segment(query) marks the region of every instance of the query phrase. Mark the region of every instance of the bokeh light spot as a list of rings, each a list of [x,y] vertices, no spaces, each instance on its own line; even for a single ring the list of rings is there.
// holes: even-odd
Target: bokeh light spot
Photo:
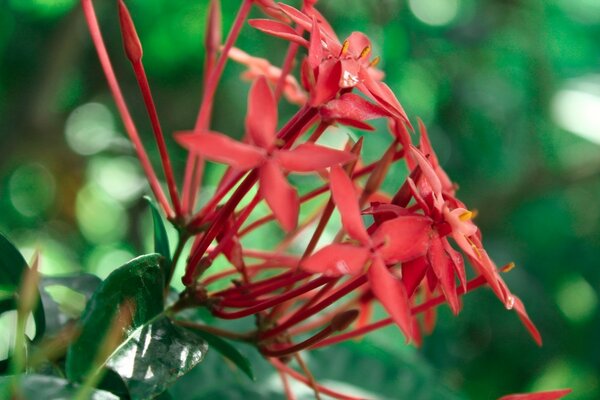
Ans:
[[[53,175],[41,164],[25,164],[17,169],[10,178],[9,185],[9,196],[14,208],[21,214],[26,217],[34,217],[38,216],[48,209],[53,203],[55,198],[56,186]]]
[[[27,13],[41,17],[54,17],[62,15],[72,8],[76,2],[76,0],[10,0],[10,5],[14,10]]]
[[[0,314],[0,360],[3,360],[7,358],[14,348],[16,336],[17,310],[12,310]],[[31,340],[35,335],[35,323],[32,315],[30,314],[26,324],[25,333]]]
[[[108,246],[97,246],[90,255],[87,262],[87,270],[96,275],[102,279],[106,279],[111,272],[122,265],[123,265],[135,257],[133,253],[126,249],[120,247]]]
[[[66,122],[65,134],[67,143],[75,152],[84,155],[91,155],[103,150],[108,147],[115,134],[115,123],[113,115],[107,107],[98,103],[87,103],[74,110],[69,116]]]
[[[84,236],[91,242],[99,244],[113,242],[121,239],[127,230],[128,222],[126,213],[123,207],[119,202],[107,195],[96,185],[91,183],[87,185],[78,193],[76,201],[76,214],[79,227]]]
[[[460,0],[408,0],[409,8],[416,18],[426,24],[434,26],[442,26],[450,23],[457,17],[460,7]]]
[[[88,173],[90,180],[97,184],[106,194],[119,201],[128,202],[139,198],[143,189],[147,186],[145,180],[141,173],[139,164],[134,158],[127,156],[109,158],[101,157],[96,157],[91,160],[88,169]]]
[[[584,322],[592,317],[596,311],[598,303],[598,299],[596,293],[590,284],[580,276],[573,276],[562,284],[556,295],[556,300],[560,309],[567,318],[574,322]]]
[[[585,77],[569,82],[564,88],[557,92],[552,101],[552,114],[555,121],[560,127],[568,131],[595,143],[600,144],[600,105],[600,75],[594,75]]]

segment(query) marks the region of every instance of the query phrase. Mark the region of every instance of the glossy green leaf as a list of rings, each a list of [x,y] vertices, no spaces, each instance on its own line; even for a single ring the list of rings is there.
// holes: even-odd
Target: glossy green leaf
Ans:
[[[170,250],[168,238],[165,226],[161,215],[153,201],[149,197],[145,196],[144,198],[148,203],[150,207],[152,215],[154,228],[154,251],[157,253],[162,255],[165,259],[165,265],[170,267],[171,261]],[[167,276],[171,276],[170,272],[169,270]]]
[[[30,374],[32,375],[22,375],[16,379],[17,384],[18,396],[13,393],[12,397],[24,400],[38,400],[42,399],[63,400],[72,400],[78,392],[80,387],[71,383],[64,379],[50,376]],[[8,392],[15,377],[13,376],[8,376],[4,377],[0,377],[0,398],[11,398],[11,394]],[[119,397],[109,392],[101,390],[94,390],[90,393],[89,400],[118,400]]]
[[[106,363],[107,367],[119,374],[127,386],[132,399],[146,399],[151,398],[163,392],[174,382],[202,361],[208,349],[207,341],[193,331],[188,330],[175,325],[166,317],[160,317],[140,327],[131,333],[125,342],[112,354]]]
[[[14,295],[19,289],[23,275],[28,267],[25,260],[19,251],[4,235],[0,234],[0,286],[2,286],[4,292],[12,292]],[[38,293],[38,298],[36,306],[33,312],[36,328],[36,332],[34,340],[40,339],[44,334],[46,324],[44,310],[42,305],[41,298]],[[8,302],[3,305],[6,306]]]
[[[160,264],[163,258],[160,254],[149,254],[134,259],[111,273],[107,278],[98,288],[88,303],[81,319],[81,333],[77,340],[68,347],[66,366],[67,377],[74,381],[80,380],[88,374],[93,366],[96,357],[104,342],[105,337],[117,317],[124,317],[121,313],[133,310],[129,327],[136,328],[144,324],[163,310],[163,298],[164,276]],[[128,308],[120,307],[127,302]]]
[[[252,380],[255,380],[255,376],[250,361],[243,355],[232,345],[228,342],[220,337],[198,329],[192,329],[195,333],[204,338],[211,348],[215,350],[234,364]]]

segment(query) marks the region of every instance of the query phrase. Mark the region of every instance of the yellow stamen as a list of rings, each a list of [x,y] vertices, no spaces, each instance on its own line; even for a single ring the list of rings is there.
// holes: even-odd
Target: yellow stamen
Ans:
[[[467,210],[459,216],[459,220],[463,222],[465,222],[470,221],[473,217],[474,219],[474,213],[470,211]]]
[[[348,40],[345,40],[342,47],[340,54],[341,55],[345,55],[348,51],[350,44]]]
[[[366,46],[362,51],[359,57],[360,59],[367,58],[371,52],[371,48],[370,46]]]
[[[373,68],[377,66],[378,65],[380,61],[380,57],[378,56],[376,56],[371,62],[369,65],[369,67],[373,67]]]
[[[510,262],[501,268],[501,271],[505,273],[511,271],[514,267],[515,269],[516,264],[514,262]]]

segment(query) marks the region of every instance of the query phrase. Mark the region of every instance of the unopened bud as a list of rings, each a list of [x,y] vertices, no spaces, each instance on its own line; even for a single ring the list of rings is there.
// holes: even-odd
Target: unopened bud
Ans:
[[[358,310],[352,309],[354,310],[349,310],[336,315],[332,319],[330,326],[334,331],[343,331],[357,318],[359,314]]]
[[[119,4],[119,18],[121,29],[124,48],[127,56],[131,63],[136,63],[140,61],[143,55],[143,52],[141,44],[131,16],[123,0],[118,0]]]

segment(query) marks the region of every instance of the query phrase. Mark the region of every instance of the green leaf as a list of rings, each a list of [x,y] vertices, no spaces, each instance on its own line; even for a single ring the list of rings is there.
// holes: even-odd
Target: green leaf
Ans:
[[[168,238],[165,226],[162,218],[160,213],[154,203],[149,197],[145,196],[144,198],[148,203],[150,207],[152,215],[154,227],[154,251],[157,253],[162,255],[165,259],[165,265],[170,266],[171,262],[170,250]],[[170,273],[172,271],[167,271],[166,276],[171,276]]]
[[[188,327],[188,329],[192,330],[197,334],[206,340],[210,347],[213,348],[223,356],[229,360],[248,376],[251,380],[255,380],[255,376],[250,361],[243,355],[232,345],[228,342],[220,337],[198,329],[192,329]]]
[[[20,288],[22,278],[28,267],[26,261],[18,250],[4,235],[0,234],[0,285],[5,293],[10,291],[14,296]],[[40,296],[38,291],[38,296],[37,303],[33,311],[33,314],[36,327],[36,332],[34,340],[38,340],[44,335],[45,329],[45,315]],[[5,307],[9,303],[4,303]]]
[[[131,333],[125,342],[112,354],[106,363],[106,366],[120,375],[127,386],[132,399],[145,399],[152,398],[163,392],[174,382],[201,362],[208,349],[208,345],[201,335],[175,325],[166,317],[160,317],[140,327]]]
[[[23,375],[18,377],[12,376],[0,377],[0,398],[11,398],[10,388],[13,382],[17,382],[18,396],[13,393],[14,398],[29,400],[49,399],[56,400],[72,400],[79,391],[79,386],[71,383],[64,379],[50,376],[30,374],[32,375]],[[120,398],[115,395],[106,391],[100,390],[93,390],[90,394],[90,400],[117,400]]]
[[[149,254],[134,259],[111,273],[107,278],[98,288],[86,306],[81,319],[81,333],[75,342],[70,345],[67,352],[66,369],[67,376],[70,380],[77,381],[83,379],[91,370],[95,362],[105,362],[97,359],[101,349],[109,354],[111,350],[103,348],[106,334],[110,332],[111,326],[118,317],[123,317],[123,311],[133,310],[129,327],[136,328],[144,324],[163,310],[163,298],[164,276],[160,264],[163,258],[160,254]]]

